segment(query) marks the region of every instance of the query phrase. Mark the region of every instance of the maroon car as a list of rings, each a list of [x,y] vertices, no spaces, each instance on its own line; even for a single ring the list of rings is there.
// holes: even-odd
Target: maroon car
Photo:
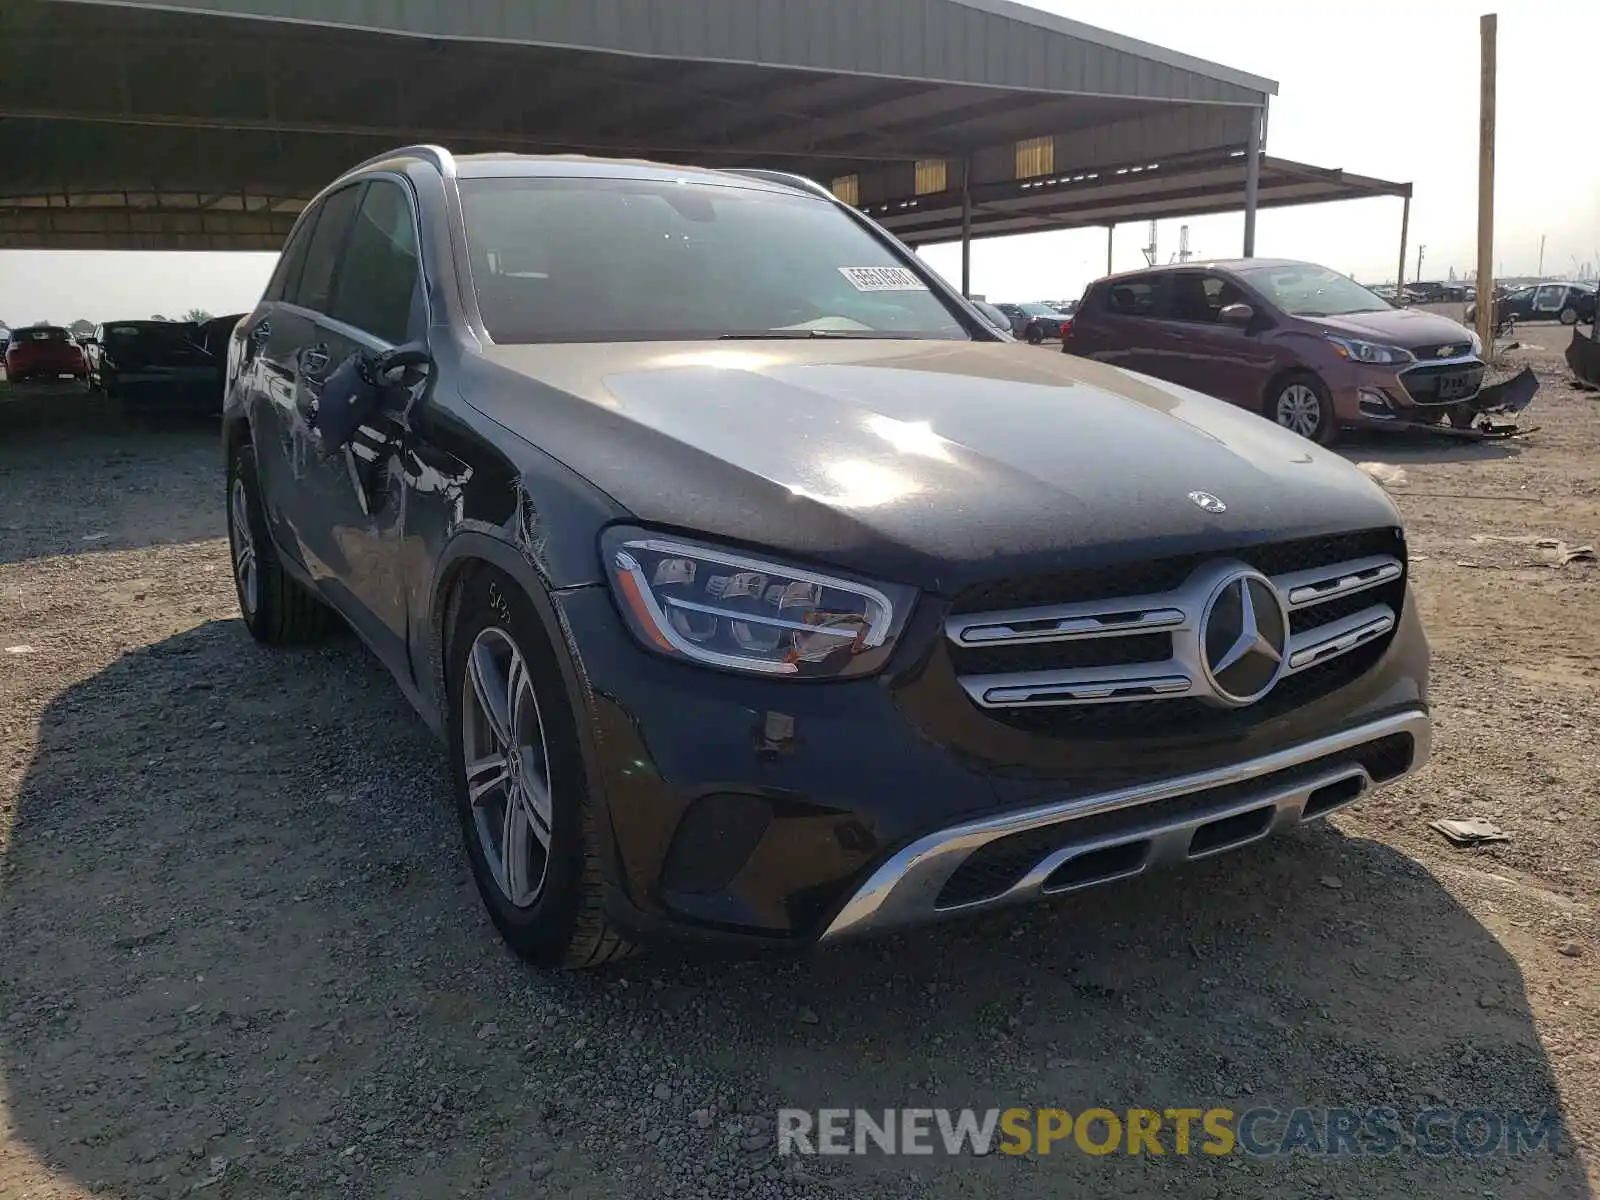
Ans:
[[[1339,273],[1313,264],[1286,260],[1252,259],[1159,268],[1111,276],[1091,284],[1063,339],[1063,350],[1160,378],[1236,403],[1304,436],[1327,443],[1345,426],[1391,426],[1411,422],[1468,426],[1482,409],[1478,399],[1485,369],[1478,336],[1456,322],[1419,309],[1399,309]]]
[[[42,380],[84,380],[87,375],[87,365],[82,349],[65,329],[52,326],[33,326],[12,331],[11,339],[5,353],[5,370],[8,381],[15,383]]]

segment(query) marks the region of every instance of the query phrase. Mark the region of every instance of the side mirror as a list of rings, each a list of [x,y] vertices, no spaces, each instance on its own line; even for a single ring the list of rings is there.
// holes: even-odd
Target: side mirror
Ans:
[[[378,356],[372,361],[371,368],[374,376],[382,376],[398,369],[415,369],[432,366],[431,354],[423,343],[415,342],[399,346]]]
[[[321,389],[312,423],[319,433],[325,450],[331,452],[351,442],[357,428],[375,417],[390,403],[396,392],[404,393],[405,386],[390,377],[392,372],[408,370],[422,370],[431,366],[431,355],[423,343],[409,343],[378,355],[356,353],[347,358],[328,376]]]
[[[1221,322],[1238,326],[1247,326],[1254,318],[1255,314],[1252,305],[1236,302],[1225,305],[1221,308],[1218,315]]]

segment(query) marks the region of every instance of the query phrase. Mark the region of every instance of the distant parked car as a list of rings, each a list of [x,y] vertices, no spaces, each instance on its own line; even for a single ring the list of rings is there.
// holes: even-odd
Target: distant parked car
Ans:
[[[87,364],[82,350],[66,329],[54,326],[40,325],[13,330],[5,354],[5,369],[8,380],[12,382],[83,380],[87,377]]]
[[[1009,334],[1012,332],[1012,326],[1007,314],[995,305],[984,301],[972,301],[974,306],[998,331]]]
[[[1055,340],[1060,339],[1062,324],[1065,314],[1047,304],[1035,302],[1019,304],[1001,304],[996,306],[1009,317],[1013,334],[1037,345],[1048,339]]]
[[[1596,318],[1597,294],[1593,284],[1560,281],[1531,285],[1512,289],[1496,300],[1496,325],[1511,320],[1519,322],[1555,320],[1564,325],[1593,324]],[[1466,310],[1466,319],[1469,324],[1476,322],[1476,303]]]
[[[1245,407],[1315,441],[1330,442],[1343,426],[1438,422],[1441,416],[1468,417],[1485,371],[1477,336],[1452,320],[1416,308],[1398,309],[1338,272],[1314,264],[1282,260],[1252,259],[1140,271],[1109,277],[1092,284],[1063,341],[1063,350],[1174,382]]]
[[[207,412],[221,412],[228,337],[239,316],[233,315],[198,324],[189,322],[129,321],[106,323],[95,330],[90,348],[89,383],[129,407]]]

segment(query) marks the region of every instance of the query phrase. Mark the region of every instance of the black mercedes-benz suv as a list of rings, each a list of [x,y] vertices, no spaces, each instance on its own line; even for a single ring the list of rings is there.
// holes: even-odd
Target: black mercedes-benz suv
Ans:
[[[358,166],[314,199],[296,225],[265,295],[230,341],[225,416],[229,529],[241,611],[253,636],[272,645],[315,634],[337,613],[366,641],[449,748],[467,851],[488,912],[516,950],[539,964],[595,964],[665,931],[774,944],[809,944],[1073,890],[1230,849],[1324,815],[1419,766],[1428,755],[1427,646],[1408,592],[1406,542],[1387,496],[1346,462],[1251,414],[1177,386],[1075,357],[1026,353],[869,219],[801,177],[564,157],[473,156],[411,146]]]

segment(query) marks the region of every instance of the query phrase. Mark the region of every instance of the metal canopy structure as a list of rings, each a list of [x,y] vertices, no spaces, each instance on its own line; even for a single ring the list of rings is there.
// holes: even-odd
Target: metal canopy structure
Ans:
[[[962,211],[975,234],[1136,219],[1158,201],[1142,188],[1103,190],[1091,216],[1081,184],[1130,164],[1212,161],[1207,203],[1246,209],[1246,253],[1250,253],[1261,181],[1256,171],[1274,82],[1001,0],[130,0],[7,0],[0,8],[0,164],[0,248],[277,250],[304,202],[347,167],[402,142],[435,141],[461,153],[501,150],[641,157],[703,165],[776,167],[812,176],[920,242],[962,236]],[[1296,188],[1269,176],[1265,203],[1289,202]]]
[[[970,197],[970,237],[979,238],[1067,228],[1110,227],[1117,224],[1240,211],[1247,171],[1244,152],[1125,164],[1097,170],[1065,172],[1040,179],[974,187]],[[1381,180],[1334,169],[1320,168],[1263,155],[1259,160],[1258,208],[1282,207],[1382,196],[1411,197],[1412,185]],[[938,194],[865,205],[866,211],[911,246],[949,241],[961,237],[964,203],[959,189]]]
[[[708,165],[764,165],[797,171],[831,184],[863,205],[956,183],[1001,184],[1066,165],[1090,167],[1128,158],[1244,148],[1259,127],[1275,83],[1001,0],[459,0],[441,4],[404,0],[7,0],[0,13],[7,66],[0,78],[0,246],[276,249],[298,206],[346,167],[398,143],[433,140],[463,153],[497,149],[643,157]]]

